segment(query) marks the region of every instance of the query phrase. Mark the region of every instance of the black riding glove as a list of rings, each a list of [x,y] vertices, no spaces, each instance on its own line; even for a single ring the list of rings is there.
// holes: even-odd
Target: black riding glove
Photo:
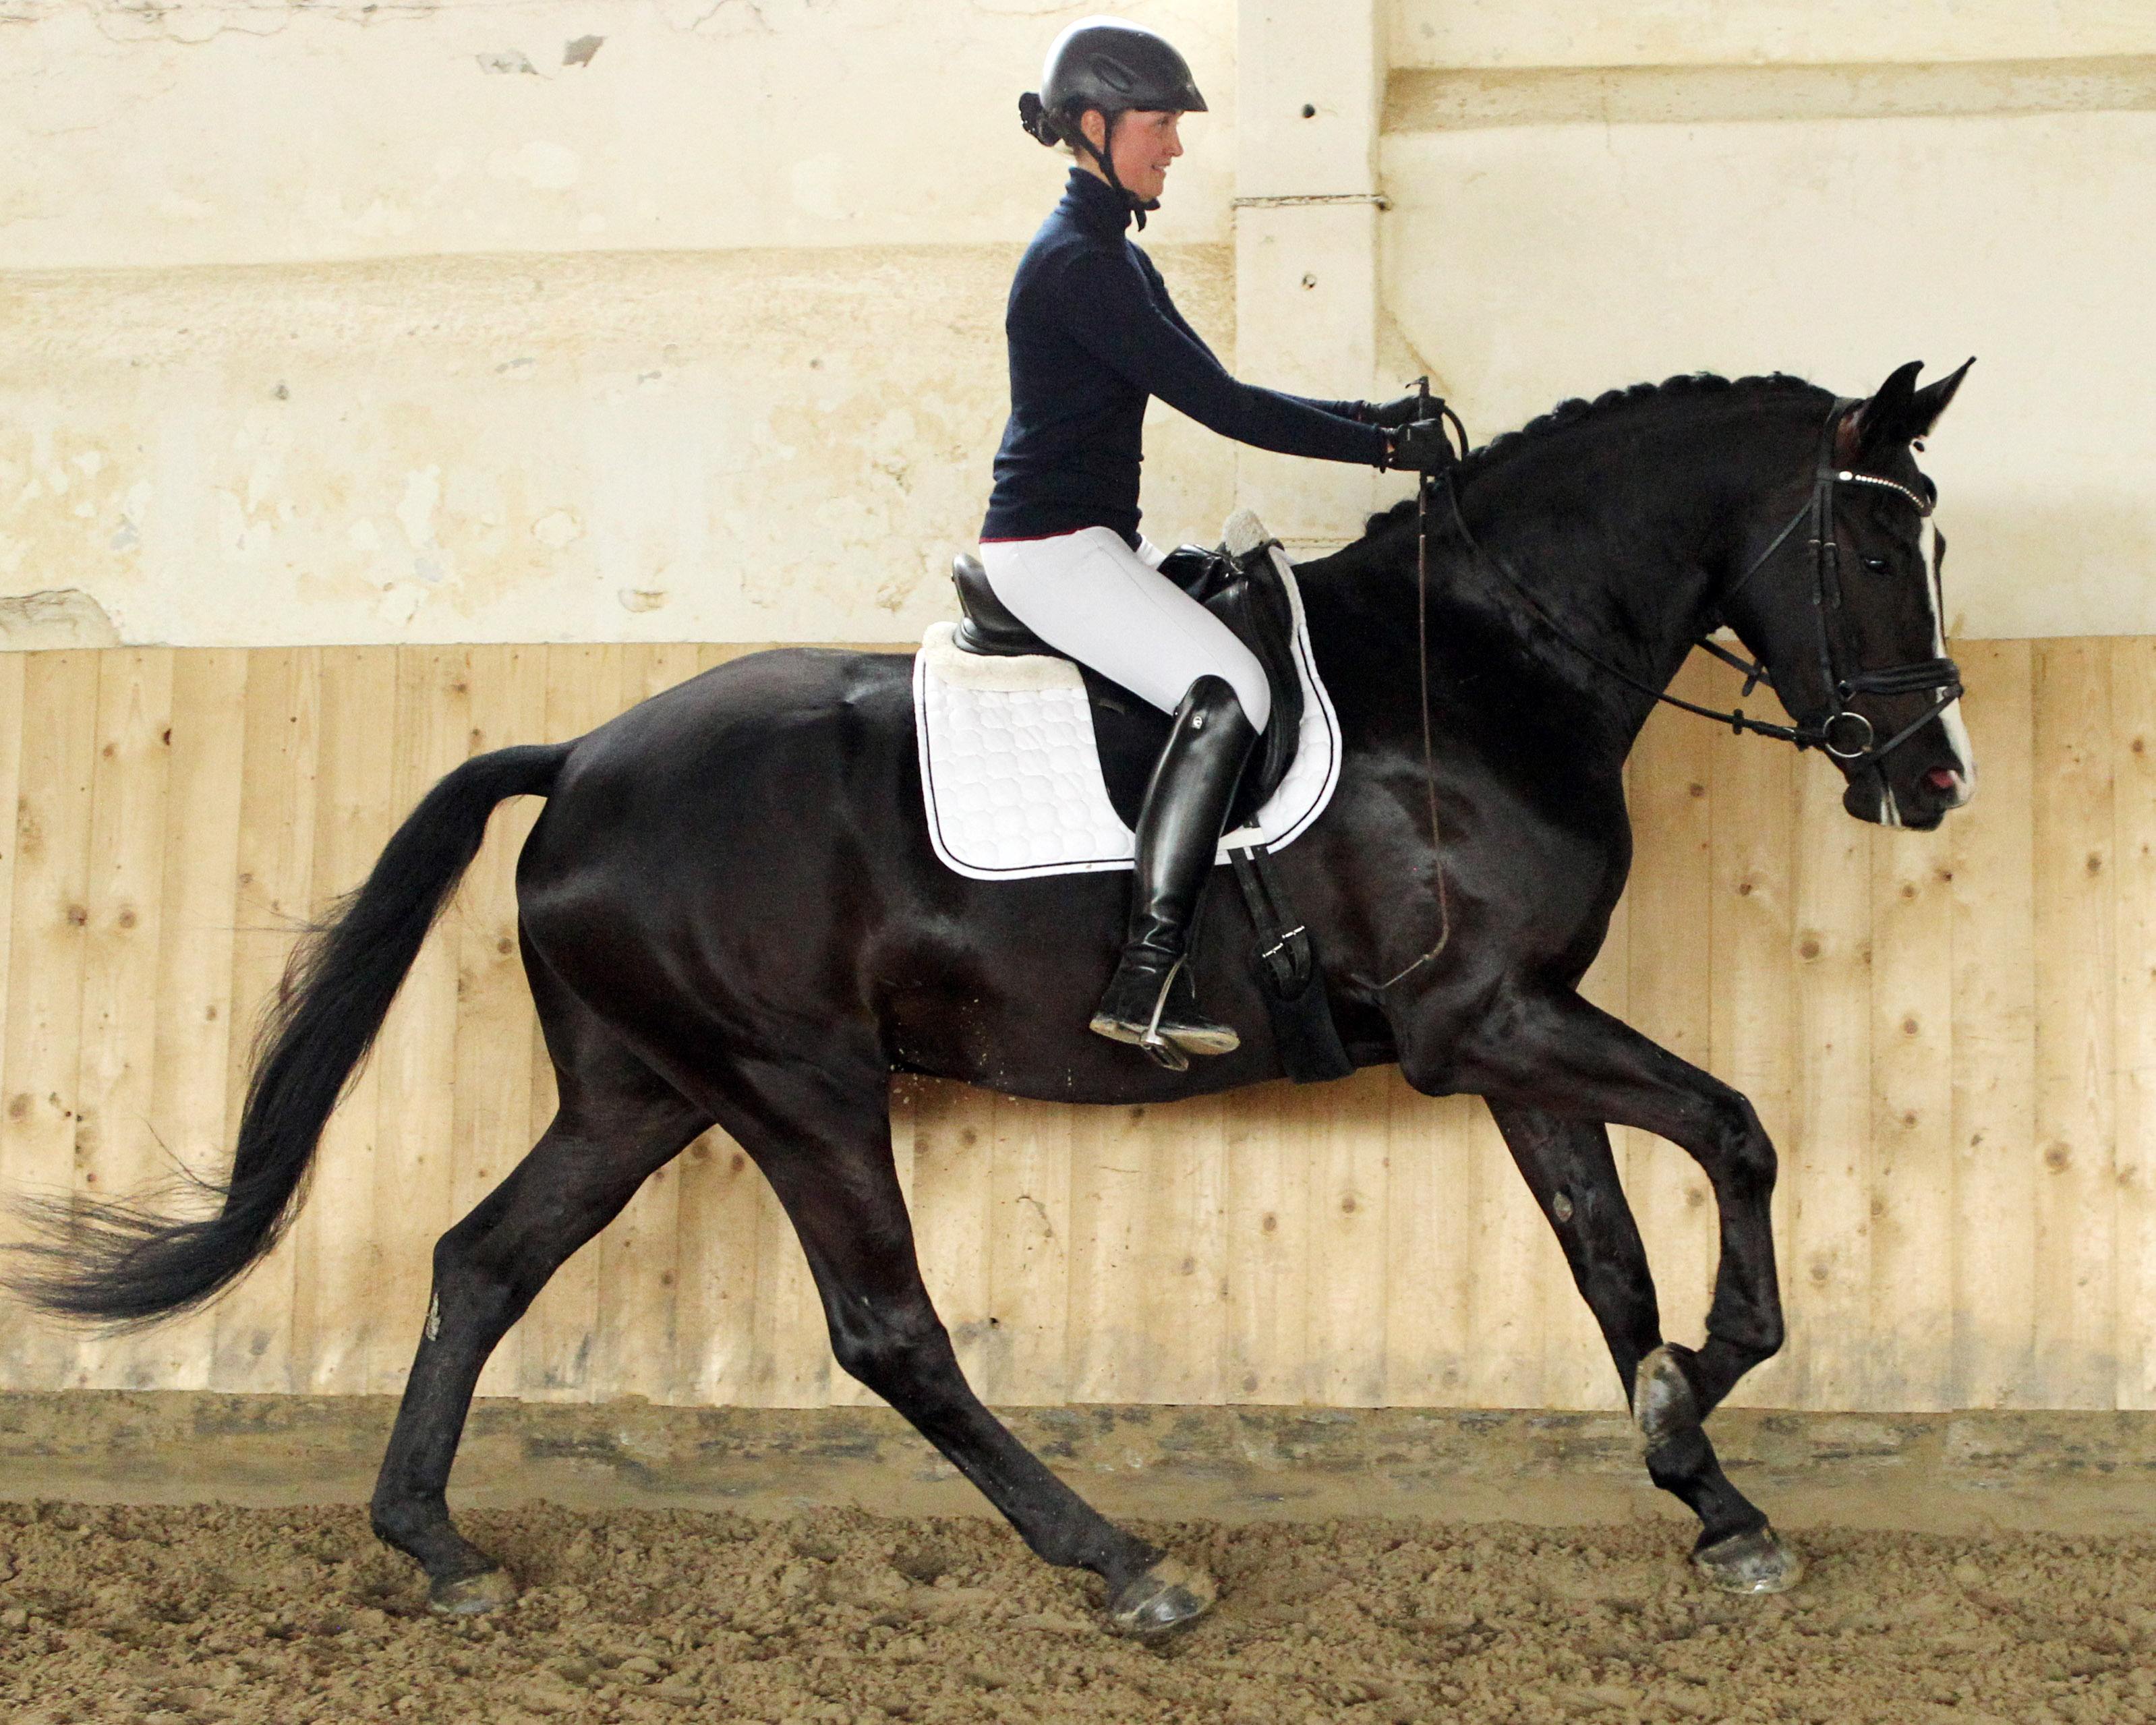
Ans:
[[[1387,403],[1364,402],[1360,403],[1356,417],[1360,422],[1390,429],[1403,426],[1422,416],[1425,401],[1435,401],[1418,393]]]
[[[1430,473],[1442,472],[1455,465],[1459,457],[1450,440],[1445,422],[1438,418],[1414,420],[1391,432],[1387,465],[1390,469]]]

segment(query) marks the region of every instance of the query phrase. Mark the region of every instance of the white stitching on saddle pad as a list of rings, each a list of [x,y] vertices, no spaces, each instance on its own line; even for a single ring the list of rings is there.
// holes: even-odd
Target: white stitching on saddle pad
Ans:
[[[1010,880],[1130,869],[1134,860],[1134,836],[1113,810],[1100,766],[1083,680],[1069,660],[1039,656],[999,658],[962,653],[952,643],[954,624],[931,624],[916,660],[914,691],[919,752],[930,835],[938,858],[956,872],[976,879]],[[1338,781],[1340,755],[1337,718],[1315,670],[1299,591],[1284,555],[1274,549],[1296,615],[1293,651],[1305,701],[1296,759],[1252,825],[1224,838],[1219,860],[1224,863],[1228,847],[1263,843],[1277,850],[1300,835],[1322,814]]]

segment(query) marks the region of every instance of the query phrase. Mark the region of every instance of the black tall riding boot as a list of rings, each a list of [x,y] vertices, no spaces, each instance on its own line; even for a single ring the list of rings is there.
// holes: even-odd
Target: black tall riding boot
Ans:
[[[1185,961],[1190,923],[1214,861],[1217,846],[1240,775],[1257,736],[1228,682],[1209,675],[1194,683],[1177,711],[1168,738],[1147,784],[1137,827],[1132,900],[1126,942],[1118,968],[1089,1026],[1096,1034],[1141,1046],[1161,1064],[1178,1070],[1188,1068],[1188,1055],[1225,1054],[1240,1045],[1235,1029],[1200,1016]]]

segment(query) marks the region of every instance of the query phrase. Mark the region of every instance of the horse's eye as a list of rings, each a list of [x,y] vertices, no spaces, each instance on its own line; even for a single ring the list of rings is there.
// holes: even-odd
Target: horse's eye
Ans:
[[[1876,574],[1882,574],[1887,572],[1889,566],[1887,559],[1867,556],[1861,558],[1862,565],[1867,572]]]

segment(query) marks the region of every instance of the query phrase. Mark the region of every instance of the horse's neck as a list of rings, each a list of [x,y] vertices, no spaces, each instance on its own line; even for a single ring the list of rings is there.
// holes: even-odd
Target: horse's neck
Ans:
[[[1455,554],[1453,568],[1465,591],[1478,592],[1506,617],[1522,641],[1546,643],[1553,632],[1563,638],[1553,651],[1539,654],[1549,674],[1611,712],[1614,721],[1635,734],[1654,704],[1645,689],[1662,690],[1673,677],[1700,632],[1718,562],[1719,506],[1704,479],[1673,473],[1666,464],[1628,482],[1620,474],[1595,495],[1593,511],[1538,507],[1533,470],[1488,475],[1491,495],[1464,495],[1460,507],[1476,542]]]

